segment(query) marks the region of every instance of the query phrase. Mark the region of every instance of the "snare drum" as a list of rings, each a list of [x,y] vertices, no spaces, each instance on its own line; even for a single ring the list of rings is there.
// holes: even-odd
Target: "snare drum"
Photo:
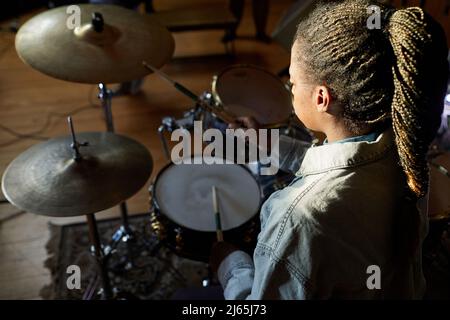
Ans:
[[[287,87],[278,77],[263,69],[255,66],[245,65],[234,65],[225,69],[213,78],[212,87],[212,102],[216,108],[220,108],[238,117],[253,116],[264,128],[272,128],[284,126],[293,114],[291,93]],[[211,115],[205,119],[207,127],[220,128],[224,126],[223,122]]]
[[[212,198],[212,185],[216,186],[222,227],[225,241],[232,243],[250,253],[254,248],[259,230],[259,212],[262,200],[262,193],[259,185],[254,177],[246,167],[228,162],[227,164],[170,164],[161,170],[150,188],[151,198],[151,223],[153,231],[157,234],[161,241],[181,256],[200,261],[208,261],[212,244],[216,241],[216,229]]]

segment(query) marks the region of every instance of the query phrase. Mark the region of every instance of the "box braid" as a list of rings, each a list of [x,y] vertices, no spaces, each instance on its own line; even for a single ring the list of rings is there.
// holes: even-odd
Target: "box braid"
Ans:
[[[416,7],[398,10],[376,3],[381,9],[383,19],[381,29],[368,29],[367,24],[370,14],[368,7],[375,2],[367,0],[337,0],[320,2],[313,12],[299,24],[295,40],[300,42],[299,62],[309,74],[309,80],[318,83],[324,83],[330,88],[332,96],[343,107],[341,115],[347,128],[354,134],[360,134],[366,131],[393,126],[400,164],[406,176],[406,181],[412,196],[419,198],[427,193],[429,175],[427,161],[428,148],[434,138],[439,127],[448,77],[447,47],[444,31],[432,18]]]

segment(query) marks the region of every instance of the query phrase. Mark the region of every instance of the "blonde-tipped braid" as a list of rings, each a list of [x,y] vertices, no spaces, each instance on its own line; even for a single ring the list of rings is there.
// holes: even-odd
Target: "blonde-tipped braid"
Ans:
[[[423,113],[427,111],[423,95],[419,87],[419,79],[420,73],[417,66],[421,64],[424,58],[422,49],[424,45],[432,39],[426,30],[425,15],[421,8],[414,7],[394,12],[389,21],[388,28],[390,41],[397,61],[392,68],[394,84],[394,93],[392,105],[392,120],[400,161],[406,175],[409,188],[419,197],[426,194],[428,186],[428,169],[426,155],[428,148],[421,143],[423,134],[421,123]]]

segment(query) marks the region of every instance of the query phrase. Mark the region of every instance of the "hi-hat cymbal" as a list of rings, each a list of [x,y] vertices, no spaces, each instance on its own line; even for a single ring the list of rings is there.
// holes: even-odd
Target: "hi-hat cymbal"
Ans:
[[[67,11],[66,6],[49,10],[35,16],[25,23],[19,30],[16,36],[16,49],[21,59],[35,69],[50,76],[64,80],[85,83],[117,83],[140,78],[150,72],[141,65],[144,60],[158,68],[170,60],[174,52],[174,39],[169,31],[150,15],[146,15],[114,5],[80,4],[80,24],[77,28],[71,25],[75,20]],[[97,13],[95,20],[92,16]]]
[[[77,134],[78,141],[82,142],[87,141],[89,145],[80,148],[81,160],[75,161],[73,157],[72,140],[71,136],[55,138],[32,147],[21,154],[7,167],[2,180],[2,190],[7,199],[16,206],[28,212],[43,215],[65,217],[94,213],[115,206],[135,194],[147,182],[152,170],[152,159],[148,150],[141,144],[129,138],[111,133],[90,132]]]

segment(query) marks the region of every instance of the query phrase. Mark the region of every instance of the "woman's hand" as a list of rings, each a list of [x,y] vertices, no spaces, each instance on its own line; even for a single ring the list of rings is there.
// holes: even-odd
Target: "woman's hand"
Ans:
[[[232,129],[236,129],[241,128],[245,130],[246,129],[259,129],[260,127],[260,125],[255,118],[251,117],[238,117],[235,121],[235,122],[229,124],[229,128]]]
[[[232,129],[241,129],[245,130],[252,129],[257,130],[261,128],[261,124],[254,118],[250,116],[248,117],[238,117],[235,122],[229,124],[229,128]],[[266,153],[268,151],[266,150],[271,150],[271,144],[270,131],[269,129],[269,134],[267,138],[268,138],[263,145],[260,139],[259,133],[257,131],[257,145],[259,149],[264,149]],[[246,141],[248,144],[248,137],[246,137]]]
[[[215,242],[213,245],[211,250],[210,261],[209,261],[211,269],[214,273],[217,273],[217,271],[222,261],[230,254],[235,251],[239,250],[238,248],[231,244],[227,242]]]

